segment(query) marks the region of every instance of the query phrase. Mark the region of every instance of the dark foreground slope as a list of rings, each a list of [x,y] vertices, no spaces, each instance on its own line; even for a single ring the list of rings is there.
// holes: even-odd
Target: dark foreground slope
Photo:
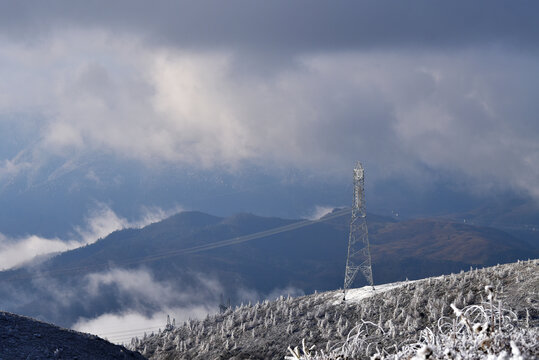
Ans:
[[[5,312],[0,312],[0,359],[4,360],[13,359],[76,359],[80,360],[89,359],[146,359],[138,353],[128,350],[122,346],[112,344],[96,336],[65,329],[29,318]]]
[[[304,338],[307,344],[316,344],[318,349],[328,350],[341,343],[358,323],[368,321],[379,326],[383,330],[376,339],[376,346],[382,348],[400,347],[404,342],[410,342],[417,339],[420,330],[434,325],[441,316],[455,317],[449,305],[453,303],[459,308],[472,304],[479,304],[486,300],[485,285],[492,285],[495,291],[495,304],[499,306],[499,301],[507,308],[513,309],[517,316],[531,328],[539,327],[539,260],[532,260],[422,280],[378,286],[375,292],[365,288],[351,290],[347,301],[342,303],[342,292],[328,292],[296,298],[281,299],[251,306],[245,306],[209,317],[202,321],[192,321],[179,327],[170,329],[141,341],[136,340],[133,347],[152,359],[284,359],[289,345],[299,345]],[[376,325],[370,329],[376,331]],[[538,348],[530,350],[539,352]]]

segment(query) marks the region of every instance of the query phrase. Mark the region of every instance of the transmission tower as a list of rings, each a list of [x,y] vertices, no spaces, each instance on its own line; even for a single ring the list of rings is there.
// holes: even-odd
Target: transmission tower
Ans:
[[[353,171],[354,179],[354,193],[352,213],[350,225],[350,229],[347,258],[344,282],[343,300],[345,300],[347,291],[352,284],[358,272],[361,271],[370,286],[373,286],[373,280],[371,262],[371,258],[366,219],[366,212],[364,190],[364,170],[360,162],[358,161]]]

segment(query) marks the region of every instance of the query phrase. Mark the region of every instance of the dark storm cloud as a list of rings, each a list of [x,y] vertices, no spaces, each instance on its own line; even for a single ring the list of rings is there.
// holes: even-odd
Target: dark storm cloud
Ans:
[[[54,30],[69,27],[104,27],[120,31],[137,32],[152,43],[171,43],[184,47],[232,47],[262,49],[267,52],[278,51],[302,51],[376,47],[381,46],[430,46],[434,47],[455,46],[472,46],[479,43],[498,43],[511,44],[520,48],[537,48],[539,29],[537,18],[539,3],[532,1],[435,1],[426,0],[406,1],[228,1],[158,1],[119,1],[3,1],[0,5],[0,28],[3,34],[12,37],[20,36],[30,40]]]
[[[488,191],[495,187],[523,190],[539,199],[539,156],[536,94],[539,75],[537,57],[539,23],[535,19],[539,3],[528,1],[333,1],[117,1],[25,1],[0,3],[0,114],[29,114],[41,120],[35,143],[20,141],[0,155],[0,180],[7,184],[23,179],[24,174],[49,162],[48,156],[57,156],[72,164],[70,157],[112,154],[122,159],[207,169],[220,167],[235,171],[252,164],[266,168],[297,168],[315,173],[344,174],[358,157],[369,167],[370,179],[407,176],[414,184],[442,173],[458,174],[459,181]],[[0,117],[8,129],[16,121]],[[502,162],[512,176],[498,170]]]

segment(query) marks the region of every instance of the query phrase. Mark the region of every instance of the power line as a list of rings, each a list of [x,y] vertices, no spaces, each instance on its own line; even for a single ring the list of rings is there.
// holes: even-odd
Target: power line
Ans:
[[[138,333],[147,331],[152,330],[157,330],[163,327],[164,326],[154,326],[154,327],[135,329],[118,331],[102,333],[103,334],[99,336],[108,336],[112,335],[113,337],[116,336],[126,335],[132,333]]]
[[[278,234],[299,229],[304,227],[334,219],[350,213],[352,209],[342,209],[315,220],[305,220],[255,233],[187,248],[162,252],[138,258],[134,258],[121,262],[116,263],[115,265],[131,265],[135,264],[155,261],[183,254],[191,254],[234,245]],[[109,267],[110,263],[101,263],[92,265],[66,268],[59,269],[42,272],[38,274],[28,274],[13,276],[8,278],[0,279],[0,281],[9,281],[50,276],[63,274],[80,272],[97,268]],[[143,332],[152,330],[152,332],[161,327],[154,327],[122,331],[117,331],[102,333],[96,336],[106,338],[110,341],[118,343],[128,342],[135,336]]]
[[[205,244],[182,249],[164,251],[150,255],[141,257],[137,257],[114,263],[115,266],[124,266],[152,262],[180,255],[196,253],[234,245],[266,237],[298,229],[318,223],[334,219],[345,215],[351,213],[351,209],[342,209],[315,220],[305,220],[259,232]],[[108,268],[112,265],[108,262],[90,265],[56,269],[42,272],[35,274],[24,274],[14,275],[0,280],[1,281],[10,281],[34,278],[41,278],[53,275],[71,274],[90,270]]]

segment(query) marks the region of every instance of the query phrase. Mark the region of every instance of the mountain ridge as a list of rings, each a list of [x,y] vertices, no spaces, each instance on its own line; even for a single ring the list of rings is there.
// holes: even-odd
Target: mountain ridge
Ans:
[[[278,290],[292,288],[308,293],[338,288],[342,284],[349,230],[348,215],[321,222],[314,222],[309,226],[226,247],[188,254],[180,250],[297,223],[302,221],[244,214],[224,218],[197,212],[183,212],[141,229],[119,230],[92,244],[60,254],[34,267],[0,272],[0,281],[10,285],[0,289],[0,306],[9,311],[34,316],[69,327],[80,317],[91,318],[101,313],[120,311],[120,300],[131,303],[114,284],[103,287],[104,294],[94,304],[82,295],[55,312],[50,311],[52,295],[45,293],[41,283],[49,281],[60,284],[65,291],[85,293],[90,276],[120,269],[149,272],[155,281],[179,289],[186,287],[197,288],[201,274],[217,283],[220,288],[208,301],[216,303],[221,292],[234,303],[246,301],[244,289],[262,298]],[[472,266],[483,266],[537,256],[517,239],[501,231],[430,219],[403,221],[367,214],[375,283],[382,283],[433,276],[468,269]],[[472,257],[470,247],[485,255]],[[13,297],[17,293],[24,294],[23,301]],[[455,246],[462,243],[469,245],[460,250]],[[37,275],[41,278],[40,282],[33,281]]]

